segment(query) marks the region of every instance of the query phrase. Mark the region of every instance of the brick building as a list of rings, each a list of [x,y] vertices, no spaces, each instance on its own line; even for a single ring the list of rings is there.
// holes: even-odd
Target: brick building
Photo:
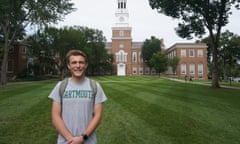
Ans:
[[[146,66],[143,61],[141,53],[141,48],[144,42],[133,42],[131,33],[133,29],[129,25],[129,15],[128,11],[126,7],[127,3],[127,0],[117,0],[117,9],[115,13],[115,24],[112,28],[112,42],[108,42],[106,45],[107,50],[114,55],[114,74],[119,75],[143,75],[154,74],[156,73],[154,69],[150,72],[150,68]],[[207,52],[207,48],[206,44],[190,43],[176,43],[171,47],[166,50],[169,58],[176,56],[180,59],[176,75],[180,77],[184,77],[186,75],[191,76],[198,79],[207,79],[207,57],[206,59]],[[161,44],[162,44],[161,48],[164,50],[165,49],[163,40],[161,40]],[[166,73],[172,75],[170,67]]]
[[[114,66],[114,70],[113,74],[120,75],[120,76],[129,75],[141,75],[146,74],[155,73],[155,71],[150,72],[150,70],[145,64],[143,61],[141,53],[141,48],[143,44],[143,42],[133,42],[131,32],[132,34],[132,29],[129,25],[129,14],[127,9],[126,6],[127,1],[125,0],[118,0],[117,5],[117,9],[115,13],[116,22],[114,26],[113,28],[112,26],[112,42],[107,42],[106,47],[110,53],[114,54],[114,60],[115,60],[113,64]]]
[[[132,42],[132,27],[129,26],[129,14],[127,8],[127,0],[117,0],[117,9],[115,13],[115,23],[112,29],[112,42],[107,42],[105,46],[109,53],[113,54],[114,58],[113,66],[114,65],[113,75],[123,76],[136,75],[142,75],[157,74],[153,68],[150,72],[150,68],[143,62],[141,51],[141,48],[144,42]],[[167,74],[175,75],[179,77],[191,76],[195,79],[207,79],[208,70],[207,67],[207,48],[206,44],[200,43],[177,43],[167,49],[165,49],[163,40],[161,40],[162,48],[164,50],[167,52],[169,58],[178,57],[180,61],[177,67],[177,70],[175,74],[172,73],[171,66],[166,73]],[[16,44],[9,54],[8,67],[8,77],[13,77],[17,75],[27,68],[28,59],[27,56],[27,46],[23,44]],[[1,58],[0,61],[1,64]]]
[[[26,44],[17,42],[10,48],[8,56],[7,73],[7,77],[9,78],[13,78],[20,74],[21,73],[27,68],[28,52],[28,46]],[[2,61],[0,58],[0,63],[2,66]],[[0,69],[1,71],[1,66]]]
[[[179,63],[177,67],[176,74],[179,77],[183,77],[188,76],[188,78],[191,77],[195,79],[208,79],[208,75],[207,58],[207,45],[204,43],[177,43],[175,44],[166,50],[167,54],[168,54],[168,58],[178,57],[179,59]],[[170,66],[166,74],[173,74],[171,67]]]

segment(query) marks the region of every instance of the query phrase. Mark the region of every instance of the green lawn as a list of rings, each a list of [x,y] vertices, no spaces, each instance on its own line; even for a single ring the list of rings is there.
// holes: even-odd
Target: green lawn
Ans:
[[[102,123],[97,130],[98,140],[100,144],[240,144],[240,90],[223,89],[213,89],[207,86],[202,86],[189,83],[180,83],[155,77],[93,77],[99,81],[104,89],[108,99],[104,106],[104,114]],[[50,117],[51,102],[47,97],[56,82],[32,82],[34,83],[14,84],[4,87],[0,87],[0,144],[51,144],[55,143],[57,134],[52,125]]]

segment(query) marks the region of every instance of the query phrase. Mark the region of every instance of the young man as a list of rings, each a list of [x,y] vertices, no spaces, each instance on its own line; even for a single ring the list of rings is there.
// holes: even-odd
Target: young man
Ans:
[[[94,132],[98,125],[99,125],[102,118],[102,103],[107,99],[104,92],[99,83],[96,82],[96,86],[97,90],[96,95],[94,96],[92,87],[91,87],[89,78],[85,77],[85,72],[87,68],[88,64],[87,56],[83,52],[79,50],[70,50],[67,54],[67,65],[72,75],[69,79],[63,95],[61,96],[60,92],[61,82],[58,83],[52,91],[48,97],[53,100],[52,107],[52,122],[59,134],[57,140],[57,144],[97,144],[96,136]]]

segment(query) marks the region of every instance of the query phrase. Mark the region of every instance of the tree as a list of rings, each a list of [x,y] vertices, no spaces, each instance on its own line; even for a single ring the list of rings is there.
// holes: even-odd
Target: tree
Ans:
[[[166,55],[167,54],[162,53],[164,52],[159,51],[159,52],[153,54],[152,58],[150,59],[150,63],[153,67],[159,74],[159,78],[160,77],[160,73],[163,72],[165,72],[167,68],[168,63],[168,59]]]
[[[172,67],[172,71],[175,75],[176,74],[176,70],[179,62],[179,58],[175,56],[176,57],[170,58],[168,59],[169,65],[170,66]]]
[[[2,34],[4,41],[3,52],[3,56],[1,68],[1,78],[0,85],[5,85],[7,82],[7,70],[8,54],[10,46],[13,45],[14,41],[17,39],[21,38],[22,34],[23,33],[25,28],[30,25],[42,25],[40,26],[46,25],[49,23],[55,23],[61,20],[63,20],[64,16],[68,14],[74,10],[73,5],[74,4],[69,1],[71,0],[1,0],[0,3],[0,33],[1,31],[0,37]]]
[[[231,71],[232,67],[235,62],[235,65],[238,59],[239,61],[240,55],[240,37],[239,37],[228,31],[227,31],[223,33],[222,32],[220,39],[219,53],[219,57],[221,57],[221,59],[223,67],[223,72],[224,80],[227,81],[227,64],[229,65],[230,69],[229,75],[230,77],[232,76]]]
[[[38,67],[49,65],[53,65],[53,63],[57,66],[56,72],[61,72],[62,76],[64,76],[67,70],[66,61],[66,54],[69,50],[74,49],[78,49],[83,51],[87,54],[89,61],[87,74],[92,74],[90,75],[103,73],[106,71],[111,71],[110,69],[113,59],[113,57],[106,52],[105,45],[106,40],[103,35],[102,31],[95,29],[88,28],[86,27],[74,26],[72,27],[66,27],[58,29],[53,27],[47,28],[43,30],[38,32],[29,38],[30,43],[33,48],[32,51],[32,56],[36,57],[39,61],[43,61],[42,56],[50,56],[55,62],[52,62],[50,59],[44,63],[46,65],[39,65]],[[44,55],[41,53],[44,52]]]
[[[212,47],[213,68],[212,75],[212,87],[219,88],[218,75],[218,56],[217,58],[219,44],[219,40],[221,32],[222,27],[226,26],[228,23],[228,19],[231,14],[231,10],[232,6],[234,6],[239,9],[239,0],[177,0],[179,1],[173,0],[149,0],[149,3],[152,9],[157,9],[158,12],[177,19],[181,19],[181,21],[176,29],[177,34],[181,37],[190,39],[194,36],[200,37],[208,31]]]
[[[87,44],[86,47],[88,52],[89,50],[89,56],[88,54],[89,61],[88,70],[88,74],[95,75],[99,75],[102,73],[106,70],[104,64],[108,63],[108,59],[106,58],[110,58],[107,53],[107,49],[105,49],[106,38],[103,36],[103,32],[99,30],[95,29],[86,29],[84,32],[87,40]],[[111,59],[110,61],[112,61]]]
[[[58,68],[58,71],[60,71],[61,75],[64,76],[66,71],[67,71],[66,62],[66,54],[69,50],[74,49],[81,49],[83,52],[86,45],[86,39],[83,30],[86,28],[75,26],[73,27],[65,27],[58,29],[53,27],[49,28],[47,28],[45,34],[49,35],[48,36],[48,38],[51,42],[51,44],[50,46],[54,53],[58,55],[58,57],[55,61]]]
[[[58,65],[58,64],[55,58],[54,52],[56,51],[53,47],[53,31],[55,30],[56,33],[57,29],[51,28],[46,28],[43,30],[39,30],[35,33],[27,38],[28,43],[31,47],[30,46],[29,58],[34,59],[35,62],[33,63],[32,68],[33,69],[28,69],[33,71],[35,76],[40,76],[52,73],[56,73],[54,65]]]
[[[222,75],[224,80],[227,81],[229,76],[231,76],[231,71],[232,67],[238,64],[237,63],[237,62],[240,58],[240,37],[233,33],[228,30],[222,33],[221,33],[219,42],[218,55],[217,53],[218,59],[218,65],[219,65],[218,69],[219,79],[221,79]],[[212,69],[212,59],[211,61],[212,53],[212,46],[210,42],[210,38],[208,37],[205,38],[200,41],[208,44],[208,58],[209,70],[211,73]],[[230,71],[228,71],[229,69]],[[211,74],[210,75],[211,77]]]
[[[107,53],[102,57],[103,61],[101,64],[101,67],[103,71],[104,76],[106,74],[112,74],[113,70],[114,55],[112,54]]]
[[[153,36],[151,36],[151,39],[146,39],[143,44],[142,48],[141,52],[142,50],[142,54],[143,60],[150,68],[151,70],[152,66],[150,62],[151,57],[152,59],[153,54],[158,52],[161,51],[161,41]]]
[[[200,43],[206,43],[207,47],[207,62],[210,63],[212,59],[212,48],[213,50],[211,43],[209,35],[208,37],[204,38],[200,40]]]

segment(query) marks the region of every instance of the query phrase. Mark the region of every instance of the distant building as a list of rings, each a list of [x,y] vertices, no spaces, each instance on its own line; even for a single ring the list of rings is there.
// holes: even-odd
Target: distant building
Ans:
[[[8,59],[7,68],[7,77],[9,78],[13,78],[17,76],[25,70],[26,70],[27,66],[28,54],[28,47],[27,45],[23,43],[17,42],[9,49]],[[2,65],[2,60],[0,57],[0,65]],[[0,70],[1,72],[1,68],[0,66]]]
[[[146,66],[143,60],[141,52],[141,48],[143,44],[143,42],[133,42],[132,39],[132,34],[131,36],[132,29],[129,25],[129,14],[126,6],[127,1],[125,0],[118,0],[117,5],[117,9],[115,13],[116,22],[114,27],[112,27],[112,42],[107,42],[106,47],[110,53],[114,54],[114,60],[115,60],[113,64],[114,65],[114,69],[113,74],[115,74],[119,76],[131,75],[135,75],[152,74],[156,73],[154,69],[150,73],[150,68]]]
[[[179,63],[177,67],[176,74],[179,77],[183,77],[187,76],[188,78],[201,79],[208,79],[208,75],[207,58],[207,45],[204,43],[177,43],[175,44],[166,50],[167,54],[168,54],[168,58],[178,57],[179,59]],[[171,67],[169,67],[168,71],[165,73],[174,75],[174,74]]]
[[[113,54],[114,58],[113,67],[114,65],[113,75],[123,76],[138,75],[136,76],[145,75],[152,75],[157,74],[155,70],[150,68],[144,63],[141,52],[141,49],[144,42],[132,42],[132,29],[129,25],[129,14],[127,8],[127,0],[117,0],[117,9],[115,13],[115,23],[112,29],[112,37],[111,42],[107,42],[105,46],[109,53]],[[199,79],[207,79],[208,72],[207,61],[207,45],[203,43],[177,43],[169,48],[165,49],[163,39],[161,39],[161,48],[167,52],[168,58],[172,58],[175,56],[179,58],[179,63],[177,67],[176,73],[173,73],[171,67],[169,67],[165,74],[178,76],[179,77],[183,77],[188,76],[188,78]],[[23,44],[17,43],[11,49],[9,53],[8,65],[8,69],[7,76],[13,78],[18,75],[22,72],[28,67],[28,63],[33,63],[33,60],[29,61],[28,54],[27,45]],[[0,63],[2,62],[0,57]]]
[[[145,64],[142,58],[141,49],[144,42],[133,42],[131,33],[133,29],[129,25],[129,14],[127,8],[127,0],[117,0],[117,9],[115,15],[116,20],[114,27],[112,27],[112,42],[108,42],[106,45],[106,49],[108,49],[109,53],[114,55],[114,74],[119,76],[132,75],[143,75],[156,74],[156,72],[153,68],[150,73],[150,68]],[[169,58],[176,56],[180,59],[179,64],[177,68],[177,74],[173,74],[170,67],[166,74],[170,74],[176,75],[180,77],[185,77],[185,75],[191,76],[192,78],[199,79],[207,79],[207,56],[206,58],[207,52],[207,48],[206,44],[200,43],[202,44],[194,43],[176,43],[171,47],[166,50]],[[161,47],[163,50],[165,49],[163,39],[161,39]]]

